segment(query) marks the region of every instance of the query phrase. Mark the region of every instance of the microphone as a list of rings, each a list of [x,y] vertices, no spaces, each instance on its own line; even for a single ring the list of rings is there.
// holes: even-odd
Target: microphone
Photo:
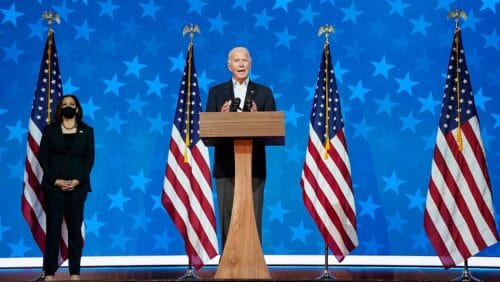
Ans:
[[[230,111],[233,112],[237,112],[240,108],[239,104],[240,106],[241,99],[239,98],[234,98],[234,100],[232,102]]]
[[[243,111],[250,112],[252,107],[252,101],[254,101],[250,98],[247,98],[245,101],[245,102],[244,106]]]
[[[253,98],[255,95],[254,91],[252,90],[247,96],[244,104],[243,111],[245,111],[250,112],[252,107]]]

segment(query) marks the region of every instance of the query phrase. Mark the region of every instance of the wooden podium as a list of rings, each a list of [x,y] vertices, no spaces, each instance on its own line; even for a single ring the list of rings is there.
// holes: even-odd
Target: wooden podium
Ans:
[[[200,136],[208,146],[215,145],[217,141],[230,139],[234,140],[235,160],[235,188],[231,219],[225,246],[214,278],[219,279],[271,279],[270,275],[264,258],[255,220],[252,195],[252,151],[253,141],[257,140],[267,145],[284,145],[284,112],[201,112],[200,117]]]

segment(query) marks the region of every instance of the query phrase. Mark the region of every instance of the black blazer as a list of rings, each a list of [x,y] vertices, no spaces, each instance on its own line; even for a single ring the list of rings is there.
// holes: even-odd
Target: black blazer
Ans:
[[[235,173],[234,146],[232,141],[220,142],[215,145],[213,175],[215,178],[228,177],[234,177]],[[254,100],[258,111],[276,111],[276,106],[273,94],[271,89],[265,86],[249,81],[247,87],[247,91],[245,100],[250,99]],[[206,109],[207,112],[219,112],[226,101],[235,99],[232,79],[228,82],[224,83],[215,86],[210,89]],[[252,158],[252,176],[259,178],[266,178],[266,166],[265,145],[256,141],[253,145]]]
[[[63,179],[67,180],[76,179],[81,183],[75,188],[90,192],[91,190],[90,177],[90,173],[94,163],[95,153],[93,128],[85,124],[79,123],[76,133],[75,142],[70,152],[66,148],[61,127],[59,123],[52,123],[46,127],[42,136],[39,153],[39,161],[44,173],[42,183],[43,189],[57,189],[54,184],[57,179]]]

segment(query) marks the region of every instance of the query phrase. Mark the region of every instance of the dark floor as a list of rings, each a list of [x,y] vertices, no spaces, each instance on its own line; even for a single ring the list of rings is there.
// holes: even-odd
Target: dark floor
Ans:
[[[356,267],[344,267],[330,268],[330,273],[334,275],[339,281],[449,281],[461,275],[463,270],[460,268],[455,268],[448,270],[432,267]],[[172,281],[179,280],[186,272],[186,268],[174,266],[162,267],[155,266],[153,267],[144,267],[82,268],[81,279],[87,281]],[[318,266],[270,266],[269,269],[272,281],[309,281],[322,276],[324,269]],[[40,273],[40,269],[0,269],[0,281],[30,281],[36,278]],[[471,275],[484,281],[500,281],[500,265],[499,268],[470,268]],[[194,271],[194,274],[198,276],[203,280],[214,280],[212,279],[216,271],[216,267],[210,266],[198,271]],[[56,275],[57,279],[63,280],[70,279],[66,268],[62,268]]]

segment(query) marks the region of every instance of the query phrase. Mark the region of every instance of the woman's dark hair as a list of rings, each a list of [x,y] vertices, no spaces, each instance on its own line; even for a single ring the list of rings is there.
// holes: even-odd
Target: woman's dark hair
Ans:
[[[71,94],[67,94],[62,96],[58,103],[56,107],[54,118],[54,122],[61,123],[62,123],[63,119],[62,112],[62,103],[65,97],[72,97],[75,102],[76,108],[77,110],[75,118],[78,123],[82,123],[83,117],[83,109],[78,99],[75,95]]]

